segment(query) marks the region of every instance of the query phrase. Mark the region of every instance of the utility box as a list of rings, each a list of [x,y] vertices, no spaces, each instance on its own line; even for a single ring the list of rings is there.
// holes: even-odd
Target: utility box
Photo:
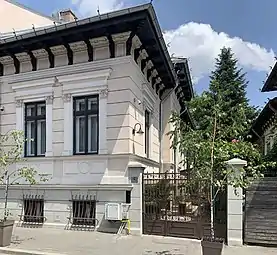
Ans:
[[[129,219],[129,212],[130,204],[118,203],[109,203],[105,204],[105,219],[111,221],[116,221],[125,220]]]

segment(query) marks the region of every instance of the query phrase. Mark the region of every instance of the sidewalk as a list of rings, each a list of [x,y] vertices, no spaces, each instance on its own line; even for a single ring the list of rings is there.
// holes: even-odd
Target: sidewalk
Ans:
[[[20,254],[18,253],[10,253],[10,249],[14,249],[24,251],[26,250],[31,251],[29,254],[37,254],[38,251],[41,254],[46,254],[51,253],[73,255],[111,255],[109,254],[118,255],[126,254],[135,255],[200,255],[201,251],[200,242],[195,240],[146,236],[141,237],[135,236],[119,236],[95,232],[80,232],[46,228],[40,229],[15,227],[13,239],[11,246],[5,251],[2,250],[3,253],[16,254]],[[245,247],[237,248],[227,247],[224,251],[224,255],[229,255],[233,254],[238,255],[266,255],[277,254],[277,249],[256,247]],[[20,253],[23,254],[27,254],[29,253]]]

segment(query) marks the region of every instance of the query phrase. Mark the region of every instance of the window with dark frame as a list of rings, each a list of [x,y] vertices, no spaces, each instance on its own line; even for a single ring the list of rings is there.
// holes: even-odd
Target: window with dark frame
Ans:
[[[34,102],[25,104],[25,136],[26,140],[25,147],[25,156],[30,157],[45,156],[46,148],[46,105],[45,100],[41,102]]]
[[[94,200],[73,200],[73,222],[72,220],[73,225],[86,225],[95,226],[96,208],[96,201]]]
[[[146,110],[145,113],[145,152],[147,159],[149,156],[149,146],[150,138],[149,140],[150,136],[150,114],[148,110]]]
[[[27,198],[29,199],[24,199],[23,202],[24,214],[23,221],[27,223],[43,223],[44,221],[44,200],[42,199],[31,199]]]
[[[98,144],[99,136],[98,138],[99,130],[99,99],[97,94],[92,96],[76,97],[73,100],[74,123],[73,130],[74,135],[73,139],[74,145],[74,154],[98,154]]]

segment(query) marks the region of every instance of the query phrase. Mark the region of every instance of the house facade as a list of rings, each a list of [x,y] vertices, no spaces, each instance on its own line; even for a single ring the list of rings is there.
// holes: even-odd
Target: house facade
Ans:
[[[14,129],[24,131],[27,140],[23,157],[27,160],[12,167],[10,171],[26,166],[35,168],[40,175],[47,176],[49,181],[30,186],[22,180],[20,184],[12,186],[9,191],[9,207],[12,217],[16,218],[19,224],[37,224],[66,228],[85,226],[94,227],[104,231],[115,231],[121,224],[121,220],[127,219],[131,227],[131,233],[142,233],[142,176],[143,172],[178,171],[177,166],[182,157],[171,149],[171,142],[167,134],[172,127],[168,122],[172,111],[182,112],[182,117],[188,122],[190,119],[184,102],[193,96],[187,60],[183,60],[174,65],[170,58],[152,5],[144,5],[104,15],[53,26],[8,38],[0,46],[0,129],[2,134]],[[0,204],[4,208],[3,199]]]

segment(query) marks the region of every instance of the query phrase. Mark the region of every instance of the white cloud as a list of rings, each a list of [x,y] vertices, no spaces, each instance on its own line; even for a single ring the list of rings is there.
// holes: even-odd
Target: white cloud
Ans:
[[[257,44],[245,41],[237,37],[231,37],[224,32],[219,33],[213,30],[211,26],[207,24],[202,24],[191,22],[190,23],[182,25],[175,30],[166,31],[164,34],[165,41],[169,44],[169,52],[176,57],[185,57],[189,58],[190,66],[192,70],[192,76],[196,82],[202,77],[210,73],[210,71],[214,68],[215,60],[223,46],[231,47],[235,55],[238,60],[238,64],[249,69],[257,71],[268,71],[270,65],[274,64],[274,53],[272,49],[268,50]]]
[[[115,10],[121,9],[123,6],[123,2],[120,0],[71,0],[73,7],[76,8],[79,14],[84,17],[93,16],[97,15],[98,6],[101,14],[109,12]]]
[[[245,41],[238,37],[231,37],[227,34],[223,32],[218,33],[208,24],[203,24],[192,22],[182,25],[176,29],[167,31],[164,34],[165,42],[170,43],[169,52],[177,57],[184,57],[189,58],[189,62],[192,72],[193,79],[196,83],[201,77],[211,73],[209,72],[214,69],[215,59],[223,46],[231,47],[240,65],[247,68],[258,71],[269,71],[269,66],[274,64],[274,53],[272,49],[268,50],[257,44]],[[73,6],[81,17],[94,16],[97,14],[98,5],[101,14],[120,9],[124,6],[124,0],[71,0]]]

